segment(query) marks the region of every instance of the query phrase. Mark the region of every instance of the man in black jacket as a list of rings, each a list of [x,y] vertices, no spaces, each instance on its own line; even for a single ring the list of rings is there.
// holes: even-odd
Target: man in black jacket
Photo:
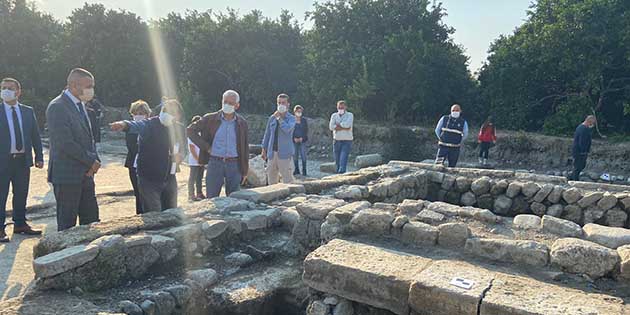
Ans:
[[[572,149],[574,169],[569,179],[570,180],[578,181],[581,172],[585,168],[588,154],[590,151],[592,136],[592,129],[596,123],[596,118],[592,114],[586,117],[585,121],[576,128]]]
[[[177,184],[175,175],[186,151],[186,144],[183,133],[184,127],[178,122],[181,118],[183,112],[180,103],[175,100],[169,100],[164,103],[159,116],[144,120],[115,122],[110,125],[113,131],[125,131],[138,134],[137,174],[143,210],[144,212],[159,211],[177,207]]]

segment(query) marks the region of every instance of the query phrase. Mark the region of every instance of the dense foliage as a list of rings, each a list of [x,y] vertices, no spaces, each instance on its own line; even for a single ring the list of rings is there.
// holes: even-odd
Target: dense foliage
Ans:
[[[500,124],[513,129],[541,130],[554,134],[572,132],[585,115],[596,112],[601,127],[608,132],[617,133],[630,131],[628,114],[630,109],[630,0],[539,0],[530,10],[528,20],[510,36],[500,38],[493,43],[490,56],[479,77],[481,91],[487,106],[486,111],[494,114]]]
[[[628,133],[630,126],[630,0],[538,0],[532,5],[526,21],[510,35],[498,38],[491,46],[489,58],[476,79],[470,75],[463,49],[452,41],[453,29],[443,22],[446,11],[440,5],[432,6],[428,0],[341,0],[316,3],[307,15],[313,27],[304,30],[292,15],[285,11],[276,19],[265,18],[258,10],[242,15],[230,10],[224,13],[188,11],[183,14],[173,13],[156,21],[145,21],[131,12],[107,9],[101,4],[84,4],[62,22],[38,10],[29,0],[0,0],[0,57],[0,76],[12,76],[22,80],[25,90],[23,101],[41,110],[65,86],[65,77],[71,67],[81,66],[93,71],[97,80],[97,94],[106,105],[124,107],[140,97],[156,105],[161,95],[178,96],[189,115],[217,109],[222,91],[231,87],[241,92],[243,111],[249,113],[269,113],[275,109],[275,96],[282,92],[292,95],[292,103],[305,105],[308,116],[326,117],[333,111],[335,100],[346,99],[359,119],[373,121],[394,121],[407,124],[433,122],[455,102],[462,104],[466,117],[476,125],[487,115],[493,115],[501,128],[569,134],[586,114],[595,112],[607,133]]]

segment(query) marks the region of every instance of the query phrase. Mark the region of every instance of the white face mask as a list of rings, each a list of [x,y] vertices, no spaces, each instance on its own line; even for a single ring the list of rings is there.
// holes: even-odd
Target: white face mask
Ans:
[[[83,88],[82,93],[79,98],[83,103],[88,102],[92,100],[94,96],[95,92],[94,93],[94,88],[90,88],[88,89],[84,89]]]
[[[459,118],[461,113],[459,112],[451,112],[451,116],[454,118]]]
[[[285,105],[278,104],[277,107],[277,111],[281,113],[286,113],[287,111],[287,106]]]
[[[133,115],[133,120],[136,121],[140,121],[146,119],[146,116],[144,115]]]
[[[226,103],[222,105],[222,112],[226,114],[231,114],[235,112],[235,106]]]
[[[302,112],[295,112],[295,116],[298,117],[302,117]]]
[[[174,120],[174,116],[170,114],[163,111],[161,113],[160,111],[159,119],[161,123],[165,126],[169,126],[173,125]]]
[[[7,89],[3,89],[0,93],[0,97],[1,97],[3,101],[7,102],[11,102],[15,100],[16,98],[16,92],[12,90]]]
[[[338,114],[341,115],[345,114],[345,109],[338,109]]]

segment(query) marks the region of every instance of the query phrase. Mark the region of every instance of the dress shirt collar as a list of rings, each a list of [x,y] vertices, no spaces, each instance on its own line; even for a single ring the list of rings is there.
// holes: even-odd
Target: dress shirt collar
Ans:
[[[64,92],[72,101],[75,105],[76,107],[77,103],[79,103],[83,104],[83,102],[72,94],[68,89],[65,89]]]

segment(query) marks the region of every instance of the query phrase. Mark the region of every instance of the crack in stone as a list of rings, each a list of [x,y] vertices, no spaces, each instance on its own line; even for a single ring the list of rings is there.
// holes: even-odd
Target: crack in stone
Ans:
[[[488,291],[491,289],[494,281],[494,279],[492,279],[489,284],[487,288],[481,293],[481,296],[477,306],[477,315],[480,315],[481,313],[481,308],[483,300]]]

